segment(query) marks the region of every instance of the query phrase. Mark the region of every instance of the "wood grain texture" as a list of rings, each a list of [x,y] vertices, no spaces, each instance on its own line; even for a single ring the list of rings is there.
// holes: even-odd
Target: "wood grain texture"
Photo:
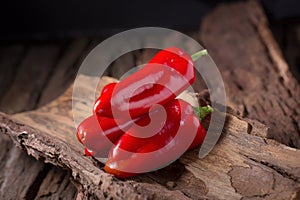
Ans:
[[[231,199],[267,197],[271,199],[299,198],[300,170],[300,151],[256,135],[265,135],[268,130],[262,123],[258,126],[240,117],[228,113],[222,137],[214,149],[208,156],[201,160],[197,157],[197,150],[186,153],[181,159],[170,166],[155,172],[145,174],[131,179],[119,180],[101,170],[103,165],[95,160],[83,155],[83,148],[77,140],[75,134],[74,123],[72,119],[71,96],[72,87],[64,95],[46,106],[34,111],[18,114],[10,117],[1,113],[0,127],[2,132],[7,134],[32,156],[61,167],[70,169],[75,180],[81,184],[85,195],[98,198],[111,197],[115,199],[129,198],[170,199],[199,199],[203,198],[216,199]],[[90,107],[95,98],[94,88],[98,83],[98,78],[81,75],[82,98],[74,99],[77,115],[83,118],[91,114]],[[99,88],[115,79],[107,77],[102,79]],[[247,188],[252,184],[251,191]],[[255,134],[251,135],[253,130]]]
[[[44,177],[35,197],[36,200],[41,199],[63,199],[67,200],[76,199],[77,194],[77,190],[74,186],[70,180],[71,175],[60,169],[56,167],[51,167],[51,168],[45,177]]]
[[[280,54],[266,24],[266,20],[257,3],[251,1],[220,6],[204,20],[201,38],[220,68],[226,83],[229,96],[229,104],[236,110],[228,109],[226,123],[220,140],[213,150],[208,156],[201,160],[197,156],[198,150],[188,152],[176,162],[166,168],[130,179],[122,180],[117,179],[102,170],[103,165],[96,160],[83,156],[83,147],[77,142],[74,125],[91,114],[91,106],[98,94],[94,94],[94,86],[98,84],[98,93],[105,84],[117,80],[107,77],[103,78],[99,84],[97,77],[81,76],[80,96],[73,99],[76,109],[72,110],[72,88],[70,88],[59,98],[39,109],[10,116],[0,113],[0,132],[9,135],[18,146],[37,159],[70,170],[79,190],[77,199],[229,199],[300,199],[300,151],[266,138],[273,137],[292,146],[297,146],[297,121],[298,111],[291,106],[297,106],[298,85],[295,85]],[[36,191],[38,197],[45,197],[50,194],[57,198],[63,187],[69,188],[68,184],[60,173],[56,179],[46,178],[41,185],[41,189],[47,185],[62,180],[61,185],[47,190]],[[146,51],[134,61],[138,63],[149,58]],[[68,195],[73,198],[74,190],[70,188]],[[282,117],[283,122],[274,117],[273,113]],[[203,92],[200,97],[207,100],[207,95]],[[262,79],[257,74],[266,74],[266,78]],[[79,118],[74,121],[72,117],[74,113]],[[219,48],[223,45],[231,51]],[[267,124],[267,127],[255,119]],[[52,170],[49,175],[57,173]],[[242,115],[237,115],[236,109]],[[293,114],[289,115],[290,110]]]
[[[30,47],[26,54],[24,58],[17,69],[19,69],[14,73],[15,75],[14,80],[2,99],[0,105],[3,111],[7,113],[14,113],[32,109],[34,109],[37,101],[45,83],[47,78],[55,63],[59,54],[59,47],[55,45],[46,44],[44,45]]]
[[[228,104],[244,116],[260,121],[270,127],[268,137],[290,146],[300,148],[300,86],[297,81],[292,75],[287,64],[283,58],[280,50],[268,26],[268,22],[259,4],[255,1],[248,1],[223,5],[217,8],[203,20],[199,37],[207,48],[222,73],[225,84]]]
[[[0,143],[2,149],[0,155],[1,160],[0,165],[1,169],[0,174],[0,199],[30,199],[34,198],[38,185],[42,182],[43,175],[47,172],[47,168],[46,168],[44,163],[37,161],[15,146],[12,141],[8,136],[4,135],[0,135]]]
[[[24,56],[25,49],[24,45],[19,44],[16,44],[12,45],[2,46],[0,49],[0,95],[3,97],[11,85],[14,80],[14,75],[20,62],[21,62]],[[4,109],[3,108],[3,104],[1,107],[1,102],[2,98],[0,98],[0,110]]]
[[[80,59],[79,53],[81,44],[82,47],[87,40],[84,39],[80,40],[74,40],[64,53],[60,56],[51,56],[54,48],[58,49],[62,46],[60,41],[56,42],[52,45],[44,45],[50,42],[44,41],[41,44],[37,43],[31,44],[31,48],[25,47],[29,45],[21,44],[9,44],[0,46],[0,102],[4,99],[0,106],[0,110],[9,110],[13,113],[18,112],[19,107],[11,106],[20,98],[24,97],[23,93],[18,96],[16,89],[24,86],[24,94],[31,91],[36,94],[32,96],[32,100],[24,101],[22,107],[27,110],[40,105],[41,99],[45,102],[55,98],[65,90],[63,87],[67,88],[72,80],[71,73],[75,73],[74,68],[76,65],[72,61]],[[75,198],[77,191],[73,184],[69,180],[70,174],[56,167],[52,167],[48,164],[33,159],[16,147],[8,137],[4,135],[0,135],[1,158],[0,167],[1,167],[0,180],[1,194],[0,199],[32,199],[36,198],[67,199]],[[30,72],[37,70],[44,70],[44,75],[37,81],[24,84],[24,79],[18,79],[19,75],[15,78],[15,74],[21,70]],[[56,63],[54,59],[58,58],[57,64],[52,65],[50,64],[42,65],[39,57],[35,63],[37,57],[33,56],[29,64],[24,65],[24,59],[28,59],[28,55],[32,49],[38,49],[47,46],[40,55],[45,55],[42,57],[47,59],[42,62]],[[24,77],[32,77],[38,73],[28,74]],[[63,69],[65,73],[63,77],[61,76]],[[43,88],[34,91],[33,88]],[[8,103],[7,98],[13,101]],[[48,51],[49,57],[45,56]],[[13,88],[14,92],[8,91]],[[46,96],[50,99],[41,98]],[[57,77],[54,82],[53,77]],[[55,86],[55,91],[52,90]],[[14,186],[17,185],[17,190]],[[62,69],[57,70],[58,67]],[[53,179],[59,181],[52,181]]]
[[[42,91],[38,102],[37,103],[39,107],[53,100],[63,93],[67,89],[74,79],[77,71],[82,60],[82,56],[85,55],[85,49],[87,48],[89,41],[87,38],[82,38],[80,39],[76,39],[70,42],[67,46],[63,51],[62,54],[57,62],[53,67],[53,69]]]
[[[0,141],[1,148],[0,159],[1,159],[0,166],[1,169],[0,174],[0,199],[71,199],[75,199],[77,194],[77,190],[74,185],[70,181],[71,175],[60,169],[36,160],[28,155],[13,144],[13,141],[6,135],[0,134]]]

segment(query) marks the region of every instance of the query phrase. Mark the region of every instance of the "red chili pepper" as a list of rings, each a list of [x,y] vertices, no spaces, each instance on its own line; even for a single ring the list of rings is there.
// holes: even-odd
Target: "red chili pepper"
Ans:
[[[162,128],[156,135],[147,138],[143,138],[132,136],[132,133],[138,132],[135,126],[131,127],[126,133],[121,136],[114,147],[109,151],[109,158],[104,169],[109,173],[113,174],[117,177],[124,178],[140,174],[135,172],[155,170],[156,169],[172,162],[179,158],[187,149],[190,149],[195,147],[203,142],[206,133],[201,125],[198,118],[194,113],[192,106],[184,101],[179,99],[169,101],[164,107],[167,113],[167,118]],[[160,116],[161,112],[149,113],[154,118]],[[151,158],[141,153],[147,153],[156,151]],[[163,148],[171,142],[172,144],[167,148]]]
[[[106,109],[107,105],[106,107],[107,102],[109,102],[112,97],[112,94],[117,83],[111,83],[109,84],[108,84],[103,88],[101,93],[99,97],[95,103],[93,108],[93,112],[100,116],[99,112],[100,113],[106,112],[107,114],[107,116],[112,116],[112,114],[111,109]],[[104,107],[104,111],[103,109]]]
[[[125,133],[122,131],[128,129],[133,122],[129,122],[123,123],[120,127],[117,123],[113,118],[96,117],[96,115],[92,115],[86,119],[78,126],[77,131],[77,137],[80,142],[86,147],[85,152],[86,156],[92,155],[98,157],[107,157],[109,150],[114,142],[116,142],[121,135]]]
[[[206,133],[202,127],[198,118],[194,113],[193,108],[183,100],[173,99],[180,93],[190,85],[195,79],[193,61],[207,53],[206,50],[198,52],[191,57],[178,48],[171,47],[161,51],[142,69],[118,83],[107,84],[93,107],[94,115],[88,118],[81,123],[77,130],[77,135],[78,139],[85,147],[85,154],[89,156],[106,157],[109,150],[109,158],[104,170],[121,178],[132,176],[145,171],[144,166],[149,171],[151,171],[168,164],[174,161],[188,149],[193,148],[202,143]],[[150,124],[158,125],[158,131],[155,135],[144,138],[147,133],[153,131],[153,128],[139,129]],[[151,158],[143,155],[156,151]],[[155,104],[163,105],[165,109],[157,108]],[[166,120],[160,119],[166,111]],[[206,114],[213,110],[207,109]],[[200,108],[200,116],[203,116]],[[122,121],[122,123],[117,123],[117,121]],[[134,125],[135,122],[138,126]]]
[[[144,67],[132,75],[128,77],[112,87],[114,87],[113,91],[106,92],[107,95],[101,95],[95,104],[94,110],[99,116],[119,118],[129,117],[128,112],[129,111],[131,117],[134,118],[148,112],[151,107],[155,104],[163,105],[174,98],[191,84],[193,83],[195,79],[194,64],[192,58],[181,49],[175,47],[171,47],[157,53]]]

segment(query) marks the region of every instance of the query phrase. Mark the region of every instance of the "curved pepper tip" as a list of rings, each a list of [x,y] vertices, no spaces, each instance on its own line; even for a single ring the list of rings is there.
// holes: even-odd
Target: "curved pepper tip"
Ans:
[[[84,131],[79,127],[77,130],[76,134],[77,136],[78,141],[82,144],[83,144],[84,140],[85,140],[86,132]]]
[[[94,152],[93,151],[86,148],[84,150],[84,154],[87,156],[93,156]]]
[[[122,179],[131,177],[139,175],[139,173],[133,173],[125,172],[115,169],[111,168],[107,165],[105,165],[104,170],[108,173],[113,175],[118,178]]]
[[[96,101],[93,108],[93,112],[100,116],[105,117],[113,117],[111,110],[111,106],[110,101],[111,100],[114,89],[117,83],[113,82],[115,83],[110,83],[105,86],[104,87],[100,96]]]

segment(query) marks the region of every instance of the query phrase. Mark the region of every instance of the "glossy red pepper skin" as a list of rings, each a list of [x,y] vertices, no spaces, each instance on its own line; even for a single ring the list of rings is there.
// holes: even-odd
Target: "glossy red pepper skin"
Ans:
[[[112,94],[117,83],[112,83],[108,84],[103,88],[99,98],[96,101],[93,108],[93,111],[96,115],[101,116],[100,113],[101,113],[105,112],[107,117],[108,115],[109,117],[113,115],[111,111],[111,109],[107,109],[107,102],[111,102],[110,101],[112,97]],[[104,111],[103,109],[104,107]]]
[[[189,84],[192,84],[195,80],[194,63],[190,55],[186,53],[181,49],[176,47],[169,47],[157,53],[149,62],[149,63],[153,63],[162,64],[170,67],[178,72],[188,80]]]
[[[124,132],[118,125],[115,120],[111,118],[107,118],[99,117],[92,115],[86,119],[78,126],[77,131],[77,137],[80,142],[86,147],[85,153],[88,157],[92,155],[98,157],[107,157],[110,148],[118,139]],[[124,129],[129,128],[130,124],[128,123],[122,126]]]
[[[198,127],[196,136],[195,137],[192,143],[189,148],[189,150],[192,149],[196,148],[198,146],[203,143],[204,140],[206,135],[206,131],[201,124],[201,122],[199,120],[198,116],[194,115],[193,115],[191,119],[191,120],[194,125],[194,126]]]
[[[131,118],[134,118],[148,112],[151,107],[156,104],[163,105],[173,99],[191,84],[193,83],[195,79],[194,64],[191,57],[182,50],[175,47],[171,47],[157,53],[143,68],[115,85],[114,86],[113,91],[107,92],[108,95],[101,95],[95,104],[94,111],[100,116],[113,118],[124,118],[124,116],[129,120],[129,113]]]
[[[136,132],[135,127],[130,128],[126,133],[121,136],[115,146],[109,151],[109,158],[104,169],[109,173],[113,174],[119,178],[125,178],[137,175],[140,173],[132,173],[134,172],[143,171],[144,166],[150,171],[157,169],[174,161],[180,157],[187,149],[193,148],[202,143],[205,136],[205,131],[202,127],[197,116],[194,113],[193,108],[183,100],[175,99],[165,105],[165,109],[167,113],[167,118],[165,123],[161,130],[154,136],[147,138],[139,138],[132,136],[132,132]],[[151,158],[148,157],[140,153],[146,153],[153,152],[156,151]],[[167,148],[163,148],[171,142],[172,144]],[[155,115],[160,115],[160,112],[152,114],[156,117]],[[194,133],[197,135],[186,135]],[[128,153],[133,152],[135,153]]]

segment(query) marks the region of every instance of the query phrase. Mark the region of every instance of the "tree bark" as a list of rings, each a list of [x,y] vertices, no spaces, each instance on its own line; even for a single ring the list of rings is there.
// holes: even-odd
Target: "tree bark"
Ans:
[[[0,132],[6,134],[21,148],[38,160],[70,170],[79,190],[78,198],[144,199],[290,199],[300,199],[300,150],[279,143],[269,138],[274,138],[291,146],[299,146],[299,117],[297,109],[299,105],[299,86],[291,75],[267,26],[266,20],[258,4],[254,1],[222,5],[204,19],[200,36],[209,52],[220,67],[227,88],[228,104],[238,111],[239,115],[230,108],[226,114],[226,122],[220,140],[211,153],[203,159],[199,159],[197,150],[187,152],[178,161],[163,169],[121,181],[103,171],[103,164],[92,158],[83,155],[83,146],[76,140],[73,118],[73,114],[80,115],[79,121],[91,114],[91,108],[96,96],[88,96],[97,82],[98,78],[87,76],[80,76],[82,83],[81,93],[82,97],[74,100],[77,109],[72,111],[72,86],[61,96],[45,106],[35,110],[9,116],[3,113],[0,114]],[[55,180],[45,178],[40,191],[36,191],[36,197],[46,197],[51,193],[62,191],[67,184],[63,180],[61,185],[54,191],[46,191],[47,185],[55,184]],[[99,85],[99,92],[105,84],[116,80],[105,76]],[[200,93],[201,100],[207,100],[208,93]],[[57,178],[57,183],[64,179]],[[39,170],[38,165],[32,169]],[[262,74],[267,77],[261,79]],[[8,156],[1,153],[2,157]]]
[[[87,195],[98,198],[111,197],[117,199],[127,198],[172,199],[196,199],[207,198],[230,199],[267,197],[271,199],[278,199],[299,197],[300,167],[300,160],[295,158],[300,156],[300,151],[283,145],[262,136],[267,135],[268,128],[256,121],[244,119],[238,116],[228,113],[222,137],[211,153],[203,159],[199,159],[197,150],[188,152],[176,162],[168,167],[155,172],[145,174],[131,179],[121,180],[115,178],[102,170],[103,165],[94,159],[83,156],[83,148],[77,140],[71,111],[72,87],[66,93],[56,100],[40,109],[11,116],[1,114],[0,126],[2,132],[8,134],[18,145],[35,158],[71,170],[73,178],[82,186],[81,190]],[[90,109],[95,97],[87,96],[93,89],[93,85],[97,84],[97,78],[81,75],[80,80],[82,84],[82,98],[74,99],[77,110],[72,111],[84,118],[90,114]],[[117,80],[107,77],[102,79],[99,90],[108,83]]]
[[[18,44],[2,44],[0,48],[1,55],[0,60],[0,98],[0,110],[10,113],[15,113],[21,110],[31,110],[39,105],[56,98],[63,93],[66,88],[68,88],[72,80],[72,72],[75,76],[74,70],[69,70],[76,67],[76,59],[80,58],[79,55],[85,45],[86,41],[84,40],[74,40],[74,43],[64,49],[62,43],[57,41],[49,45],[49,41],[43,41],[42,44],[30,43],[30,45]],[[44,198],[59,199],[65,199],[76,198],[77,190],[70,182],[71,176],[69,172],[34,159],[15,146],[8,136],[0,134],[1,159],[0,164],[1,169],[0,176],[0,199],[39,199]],[[19,101],[23,101],[21,105],[17,105]],[[57,52],[60,52],[57,60]],[[65,47],[69,43],[64,43]]]
[[[268,138],[273,138],[278,141],[292,147],[300,148],[300,87],[297,81],[292,75],[287,64],[283,58],[281,52],[270,31],[266,17],[257,1],[249,1],[220,6],[205,18],[202,24],[199,37],[206,47],[221,71],[225,84],[228,104],[242,115],[259,121],[270,127]]]

